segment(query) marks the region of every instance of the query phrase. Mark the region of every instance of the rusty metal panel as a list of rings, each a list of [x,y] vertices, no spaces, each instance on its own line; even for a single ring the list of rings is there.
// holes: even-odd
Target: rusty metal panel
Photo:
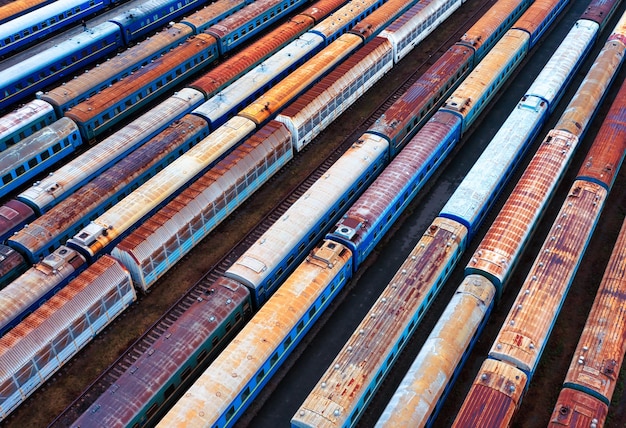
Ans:
[[[424,426],[432,415],[451,378],[452,378],[465,351],[476,337],[481,321],[491,309],[495,295],[495,289],[491,283],[483,277],[476,275],[468,275],[460,285],[394,394],[377,423],[377,428],[413,427]],[[430,259],[429,264],[439,265],[439,259]],[[445,260],[441,260],[441,265],[445,265]],[[455,224],[448,220],[448,224]]]
[[[463,71],[469,69],[473,54],[473,49],[463,46],[453,46],[431,67],[424,73],[417,83],[411,86],[376,122],[369,130],[387,136],[396,146],[401,144],[399,140],[406,138],[406,129],[411,128],[414,121],[433,113],[443,101],[443,94],[446,87],[450,85],[454,86],[459,81],[456,73],[460,72],[462,79]],[[438,101],[433,103],[433,98]]]
[[[23,314],[24,310],[40,300],[46,294],[61,282],[75,273],[77,269],[85,263],[85,259],[75,251],[64,246],[61,247],[38,263],[12,282],[0,292],[0,327],[4,327]]]
[[[89,99],[74,106],[66,112],[66,116],[79,123],[85,123],[100,115],[130,94],[150,85],[155,81],[178,67],[190,58],[208,49],[215,44],[215,37],[204,34],[200,34],[186,40],[183,44],[175,48],[167,55],[162,56],[146,67],[133,74],[128,78],[117,82]]]
[[[581,15],[580,20],[590,20],[595,22],[599,24],[606,24],[620,3],[620,0],[593,0],[589,5],[583,14]],[[601,25],[601,30],[605,26]]]
[[[34,211],[27,205],[15,199],[11,199],[4,204],[0,206],[0,235],[2,235],[13,228],[17,225],[34,215]]]
[[[206,358],[209,362],[230,338],[224,331],[226,321],[235,318],[234,313],[243,313],[238,325],[234,324],[231,331],[238,331],[247,318],[244,314],[250,311],[249,293],[244,286],[221,276],[211,285],[210,290],[197,299],[177,318],[175,323],[168,326],[149,348],[136,358],[129,358],[128,367],[110,387],[96,399],[88,409],[74,422],[72,426],[129,426],[130,421],[147,411],[146,407],[157,393],[162,394],[167,386],[173,383],[180,383],[181,372],[191,358],[197,358],[202,348],[211,350]],[[213,346],[213,337],[220,339],[217,348]]]
[[[246,2],[242,0],[219,0],[206,5],[201,9],[182,19],[181,22],[193,25],[199,33],[210,22],[214,21],[216,17],[226,14],[231,14],[240,9],[246,7]]]
[[[135,285],[146,290],[198,242],[202,239],[228,215],[240,203],[247,199],[253,189],[257,188],[277,170],[291,157],[291,144],[289,132],[282,124],[272,121],[247,140],[207,173],[193,183],[179,195],[143,223],[132,233],[113,249],[112,254],[120,258],[131,272]]]
[[[320,0],[315,3],[300,13],[304,15],[308,16],[314,19],[316,23],[317,23],[336,10],[348,2],[345,0]],[[296,14],[296,19],[298,16]]]
[[[316,81],[332,69],[363,44],[362,38],[354,34],[346,33],[333,42],[319,53],[291,73],[263,95],[251,103],[239,113],[240,116],[248,118],[258,124],[265,122],[269,117],[277,113],[288,103],[294,99]]]
[[[366,39],[369,39],[390,24],[390,21],[395,15],[402,14],[407,6],[406,0],[388,0],[378,8],[355,24],[350,30],[351,33],[360,35]]]
[[[242,48],[242,50],[210,70],[189,85],[188,86],[203,92],[207,98],[212,96],[219,90],[234,80],[255,65],[276,51],[314,25],[314,20],[306,15],[297,15],[268,34],[262,37],[259,41],[253,42],[248,46]]]
[[[332,39],[337,36],[337,29],[344,28],[349,22],[354,24],[356,19],[365,15],[368,10],[371,13],[373,7],[376,3],[383,4],[377,0],[353,0],[348,2],[342,7],[337,10],[321,22],[316,25],[313,30],[325,38]]]
[[[315,303],[337,275],[345,268],[352,268],[349,262],[351,254],[349,250],[339,244],[328,241],[320,247],[316,247],[308,258],[302,263],[233,340],[162,420],[159,426],[167,427],[176,426],[212,426],[219,416],[227,410],[236,396],[240,394],[247,383],[254,380],[262,366],[268,363],[274,352],[284,353],[279,346],[289,337],[293,338],[301,329],[296,326],[306,318]]]
[[[361,401],[370,388],[374,388],[382,380],[377,377],[378,373],[390,364],[389,355],[399,353],[400,343],[410,336],[421,319],[433,296],[442,284],[441,277],[445,276],[447,263],[456,257],[467,232],[464,227],[450,220],[437,218],[425,233],[409,255],[338,354],[293,417],[292,424],[300,426],[344,426],[357,405],[367,405]]]
[[[124,52],[92,68],[70,80],[42,94],[39,98],[56,106],[76,105],[87,97],[94,96],[113,82],[123,79],[159,58],[164,49],[176,42],[183,43],[192,33],[191,27],[183,24],[174,24],[149,38],[129,48]]]
[[[565,387],[572,387],[595,392],[610,402],[616,385],[617,379],[626,351],[626,297],[626,221],[620,233],[597,293],[593,306],[591,310],[564,382]]]
[[[393,61],[390,43],[385,39],[377,37],[357,51],[320,81],[286,107],[276,119],[286,124],[292,135],[292,139],[295,149],[299,151],[309,143],[330,123],[342,114],[349,106],[387,72],[393,65]]]
[[[603,427],[608,413],[608,405],[602,401],[583,392],[574,389],[564,388],[559,395],[556,405],[549,422],[548,427],[552,428],[565,427],[578,428],[599,427]]]
[[[123,188],[164,158],[170,155],[192,140],[200,138],[207,133],[208,126],[203,119],[193,115],[186,115],[122,160],[79,189],[63,201],[30,223],[27,227],[10,237],[10,241],[18,245],[33,254],[37,254],[49,245],[51,241],[69,230],[103,204],[107,199],[112,197]]]
[[[504,362],[488,359],[483,363],[465,400],[454,422],[453,427],[478,427],[503,428],[508,426],[523,393],[527,379],[526,374],[514,367]],[[484,410],[487,405],[489,411]]]
[[[573,98],[555,126],[554,129],[567,131],[579,137],[593,116],[593,113],[603,98],[605,92],[612,82],[615,75],[623,60],[625,47],[620,41],[608,41],[605,45]],[[626,14],[623,18],[626,28]]]
[[[267,12],[267,10],[274,8],[278,4],[285,0],[257,0],[226,18],[212,25],[202,32],[212,35],[222,43],[221,39],[224,38],[234,31],[239,30],[242,26],[249,27],[259,27],[254,23],[250,23]],[[247,33],[241,33],[242,38]],[[289,8],[286,5],[283,10]]]
[[[161,103],[156,108],[149,111],[120,130],[66,164],[47,177],[36,183],[20,194],[20,198],[28,201],[43,211],[62,200],[65,193],[71,191],[80,183],[88,179],[135,146],[155,134],[158,129],[165,127],[165,123],[172,121],[176,118],[182,116],[181,111],[187,111],[203,99],[202,93],[189,88],[185,88]]]
[[[576,270],[596,223],[607,194],[607,190],[595,183],[577,180],[573,185],[524,283],[489,353],[491,357],[506,361],[527,372],[533,373],[547,341],[553,324],[566,295]]]
[[[566,168],[573,152],[578,143],[578,138],[562,131],[551,130],[534,156],[495,220],[476,250],[466,268],[466,272],[479,272],[490,277],[497,287],[504,286],[510,272],[513,262],[522,251],[536,221],[541,215],[562,173]]]

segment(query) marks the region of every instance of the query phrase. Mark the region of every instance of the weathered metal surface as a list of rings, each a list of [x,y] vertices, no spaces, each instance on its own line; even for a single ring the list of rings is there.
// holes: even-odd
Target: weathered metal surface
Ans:
[[[603,427],[608,413],[608,405],[602,401],[583,392],[574,389],[564,388],[559,395],[556,405],[547,427],[554,428],[563,427],[580,428],[593,427],[591,426]]]
[[[463,405],[459,411],[452,427],[457,428],[464,427],[468,428],[481,427],[500,428],[508,427],[509,423],[522,396],[527,379],[525,373],[506,363],[488,358],[481,367]],[[486,406],[489,410],[485,410]]]
[[[273,363],[272,356],[278,354],[278,359],[289,345],[284,343],[289,336],[289,343],[296,340],[310,322],[310,315],[315,303],[327,290],[332,281],[344,268],[351,269],[350,260],[351,252],[339,244],[332,242],[327,242],[312,251],[310,256],[294,272],[258,312],[162,420],[159,427],[212,425],[233,404],[233,400],[242,392],[245,396],[244,387],[251,381],[251,392],[256,386],[255,380],[263,379]],[[259,370],[267,364],[268,368],[259,375]]]

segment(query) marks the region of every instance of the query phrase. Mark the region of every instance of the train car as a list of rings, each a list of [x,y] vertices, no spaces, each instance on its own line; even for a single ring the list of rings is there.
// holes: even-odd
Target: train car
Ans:
[[[35,217],[35,214],[31,207],[15,199],[11,199],[1,206],[0,207],[0,228],[4,233],[0,234],[0,241],[4,242],[6,238],[10,236],[12,231],[20,228],[29,221]]]
[[[180,118],[190,110],[201,103],[203,99],[202,94],[191,89],[185,88],[166,100],[131,123],[82,154],[75,159],[21,193],[17,198],[35,209],[39,214],[44,212],[60,202],[78,187],[82,185],[125,156],[132,150],[158,134],[172,122]]]
[[[85,260],[78,252],[63,246],[32,267],[12,282],[0,292],[0,337],[17,325],[30,313],[40,306],[42,301],[46,300],[62,288],[85,268]],[[48,287],[49,282],[54,284],[54,288]]]
[[[183,42],[192,34],[192,29],[182,24],[173,24],[164,30],[141,42],[127,49],[123,52],[92,68],[68,81],[45,92],[37,92],[37,97],[53,106],[58,117],[62,117],[68,109],[103,90],[119,80],[125,79]],[[102,26],[98,26],[93,29],[88,30],[87,33],[95,31]],[[49,58],[52,53],[48,49],[45,53]],[[63,56],[63,50],[59,50],[59,54]],[[105,25],[113,25],[109,23]]]
[[[299,151],[311,142],[324,129],[338,117],[389,70],[393,67],[393,57],[387,40],[379,37],[364,46],[319,82],[288,106],[276,116],[276,120],[286,125],[290,132],[295,149]]]
[[[2,98],[0,102],[0,109],[7,109],[44,88],[62,79],[70,77],[81,69],[93,63],[94,59],[112,54],[122,47],[123,43],[118,26],[108,21],[86,30],[58,44],[31,56],[5,69],[0,72],[0,94]],[[63,115],[57,115],[60,119]]]
[[[533,376],[546,344],[603,208],[626,153],[626,117],[624,107],[626,96],[626,84],[623,85],[601,127],[539,252],[504,323],[475,379],[457,416],[454,426],[509,426]],[[502,367],[502,383],[508,384],[519,378],[524,381],[517,384],[514,401],[502,400],[502,390],[487,383],[492,364]],[[608,382],[599,388],[610,392],[614,387],[614,382]],[[499,414],[497,425],[493,425],[486,415]],[[596,386],[602,384],[598,373],[593,382]],[[587,373],[592,372],[592,366],[586,366]],[[501,404],[506,404],[506,411],[501,411]],[[617,374],[607,373],[615,379]],[[603,324],[604,336],[607,326]],[[607,361],[601,360],[600,366]]]
[[[123,311],[137,299],[127,271],[113,258],[104,256],[74,280],[62,291],[32,313],[29,317],[0,339],[0,359],[3,369],[0,379],[0,388],[3,392],[0,402],[0,421],[4,418],[55,373]]]
[[[219,127],[229,119],[311,58],[326,46],[343,34],[354,24],[377,8],[382,4],[382,0],[353,0],[317,25],[247,72],[244,76],[220,91],[193,112],[208,119],[212,130]]]
[[[118,244],[110,253],[125,264],[131,273],[135,287],[147,292],[153,284],[237,207],[290,160],[293,156],[290,134],[282,124],[272,121],[262,128],[209,171],[193,183],[163,208],[138,226],[136,230]]]
[[[34,100],[11,113],[0,118],[0,153],[9,147],[14,145],[42,128],[51,124],[56,120],[55,112],[49,104],[39,100]]]
[[[157,426],[161,427],[176,426],[231,426],[259,392],[344,285],[352,269],[350,251],[339,244],[332,242],[326,242],[314,250],[248,323],[185,394],[185,398],[174,405]],[[274,343],[280,343],[279,348],[274,347]],[[223,373],[232,373],[226,378]]]
[[[2,244],[0,244],[0,289],[7,285],[26,270],[28,266],[21,254],[10,247]]]
[[[606,88],[618,66],[620,54],[610,53],[612,42],[607,42],[602,54],[598,58],[578,92],[553,130],[547,135],[490,229],[470,260],[465,272],[466,277],[445,310],[379,421],[377,426],[415,425],[432,423],[441,403],[445,397],[490,314],[492,306],[515,264],[527,238],[532,232],[570,160],[579,140],[577,135],[572,135],[559,129],[578,119],[582,127],[576,131],[582,133],[601,99],[600,93]],[[571,46],[571,38],[582,38],[583,34],[572,31],[565,46]],[[585,110],[587,118],[574,112],[579,109]],[[450,343],[446,348],[440,348],[441,343]],[[548,86],[546,94],[554,93]],[[595,7],[593,1],[589,7]]]
[[[17,50],[25,47],[50,34],[82,20],[105,9],[115,1],[109,0],[59,0],[0,25],[0,57],[8,56]]]
[[[18,250],[32,263],[49,254],[77,233],[92,220],[118,202],[196,144],[208,135],[208,127],[204,119],[191,115],[187,115],[165,130],[78,190],[66,199],[13,235],[7,240],[7,244]]]
[[[623,319],[623,315],[626,311],[626,300],[622,297],[626,287],[626,222],[624,222],[618,237],[575,352],[550,420],[550,427],[591,425],[593,419],[598,426],[604,425],[626,350],[626,343],[623,330],[626,324]]]
[[[0,192],[5,195],[10,193],[71,154],[83,143],[75,123],[67,118],[62,118],[52,124],[41,129],[25,139],[19,144],[0,153]]]
[[[65,112],[65,116],[73,120],[79,127],[81,134],[86,141],[90,141],[110,128],[124,118],[137,110],[146,103],[165,93],[175,85],[188,78],[195,73],[206,63],[215,60],[217,56],[216,41],[212,36],[201,34],[186,40],[182,45],[175,48],[167,55],[161,57],[131,76],[132,78],[121,80],[92,97],[72,107]],[[116,113],[124,111],[124,114]]]
[[[122,30],[122,35],[126,46],[130,46],[135,42],[142,39],[150,33],[165,26],[195,9],[200,7],[205,3],[201,0],[149,0],[144,3],[125,11],[109,20],[109,21],[118,25]],[[250,0],[242,0],[242,3],[246,3]]]
[[[0,6],[0,24],[8,21],[50,3],[55,0],[25,0],[21,1],[15,1],[9,2]]]
[[[191,381],[197,377],[198,371],[205,368],[226,345],[251,317],[252,310],[248,290],[236,282],[222,277],[196,294],[196,298],[190,299],[188,307],[178,318],[175,324],[165,320],[161,320],[163,334],[151,343],[145,354],[138,356],[123,356],[134,369],[123,372],[108,389],[74,421],[67,421],[67,426],[94,427],[129,426],[154,426],[173,402],[187,389]]]
[[[238,13],[218,24],[206,28],[203,32],[214,36],[217,41],[219,55],[222,56],[243,44],[275,22],[280,17],[290,14],[304,3],[302,0],[257,0]]]

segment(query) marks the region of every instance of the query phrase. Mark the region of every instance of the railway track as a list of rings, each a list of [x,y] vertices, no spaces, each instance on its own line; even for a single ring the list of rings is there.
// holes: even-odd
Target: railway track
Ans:
[[[131,366],[138,356],[147,350],[154,341],[176,318],[178,313],[207,291],[214,278],[224,272],[270,225],[334,163],[347,149],[363,130],[370,126],[394,100],[398,98],[422,73],[439,56],[455,41],[459,39],[465,29],[475,22],[494,1],[489,0],[480,2],[469,2],[474,6],[469,13],[465,8],[460,10],[455,25],[456,31],[448,35],[445,41],[436,43],[436,47],[421,54],[424,58],[409,76],[395,85],[392,95],[386,97],[378,104],[373,113],[356,124],[352,123],[353,133],[340,144],[334,151],[315,166],[314,171],[287,191],[287,196],[264,217],[244,238],[240,239],[232,249],[210,268],[207,274],[189,290],[112,364],[62,413],[53,421],[52,426],[68,426],[69,422],[80,412],[87,408],[94,399],[117,379],[122,371]],[[293,162],[300,166],[307,163],[308,153],[313,145],[309,145],[309,149],[296,157]],[[42,393],[34,394],[31,400],[39,400],[38,408],[42,403]],[[286,174],[295,167],[291,165],[286,167],[278,175]],[[248,202],[240,209],[244,211],[250,207]],[[141,298],[142,304],[150,299]],[[168,280],[172,281],[172,275],[168,275]],[[68,367],[63,373],[72,368]],[[317,139],[324,138],[324,134]],[[114,324],[120,324],[121,320]],[[12,418],[9,423],[16,419]],[[191,255],[186,258],[195,257]],[[310,169],[311,165],[306,165]]]

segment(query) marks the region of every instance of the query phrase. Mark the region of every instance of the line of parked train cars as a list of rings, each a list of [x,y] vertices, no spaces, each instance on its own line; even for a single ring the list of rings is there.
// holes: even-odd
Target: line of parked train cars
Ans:
[[[322,239],[333,219],[341,217],[341,208],[351,203],[349,198],[336,199],[328,189],[335,187],[340,196],[353,189],[339,185],[345,175],[363,168],[358,165],[366,156],[377,162],[377,147],[390,142],[379,133],[388,127],[377,125],[361,136],[350,151],[362,153],[358,162],[347,156],[338,161],[328,172],[327,176],[315,185],[302,197],[254,244],[226,271],[226,276],[252,288],[257,299],[274,288],[276,292],[184,395],[161,422],[162,426],[229,426],[234,423],[275,372],[375,245],[460,139],[461,134],[470,127],[482,109],[510,74],[520,59],[514,51],[511,55],[506,33],[502,39],[464,80],[448,99],[446,103],[424,126],[365,193],[352,207],[360,214],[366,206],[372,209],[372,217],[358,225],[344,216],[354,228],[351,234],[346,223],[338,221],[335,232],[309,253],[308,248]],[[542,21],[531,4],[529,11],[535,24],[543,31],[567,2],[552,3],[553,10],[546,6],[546,2],[534,2],[548,9]],[[476,102],[460,114],[454,104],[458,98],[471,98]],[[309,255],[288,278],[284,279],[300,261],[302,248]],[[314,206],[323,212],[321,216],[314,214]],[[358,410],[351,417],[353,422],[358,420]],[[396,107],[407,106],[401,101]],[[405,146],[392,147],[393,151]]]
[[[22,1],[11,1],[4,4],[0,7],[0,24],[8,21],[24,14],[50,3],[55,0],[24,0]]]
[[[85,88],[89,93],[91,88],[99,88],[121,78],[132,70],[146,65],[194,34],[198,34],[233,13],[252,3],[254,0],[223,0],[212,3],[177,24],[173,25],[142,42],[138,46],[130,47],[144,39],[149,34],[167,26],[172,22],[204,4],[202,0],[149,0],[97,25],[87,27],[81,32],[60,43],[33,55],[16,64],[12,61],[7,61],[7,65],[0,73],[0,111],[8,109],[40,90],[72,76],[75,72],[93,64],[123,49],[130,48],[129,52],[109,65],[105,62],[103,71],[99,71],[99,76],[108,71],[107,81],[96,82],[96,76],[88,78],[93,80],[92,85]],[[96,3],[92,0],[60,0],[47,7],[60,7],[64,4],[73,3]],[[7,25],[17,25],[12,22],[0,25],[0,31]],[[98,4],[111,3],[107,0],[99,0]],[[27,19],[29,15],[25,15],[21,20]]]
[[[581,167],[537,257],[521,287],[520,291],[470,389],[453,425],[455,427],[505,427],[510,425],[527,390],[548,341],[550,334],[599,218],[609,193],[622,164],[626,150],[626,83],[621,88]],[[596,384],[601,383],[604,375],[615,381],[620,372],[611,372],[611,363],[607,361],[608,368],[604,373],[591,376]],[[595,400],[599,411],[607,410],[607,400]],[[623,37],[626,26],[626,15],[620,33]],[[592,366],[586,366],[588,372],[594,373]],[[596,424],[603,424],[604,420],[600,417]]]
[[[604,24],[610,19],[612,10],[619,2],[608,3],[596,1],[592,3],[583,16],[576,24],[462,182],[402,265],[295,414],[292,420],[292,426],[320,426],[353,425],[372,398],[409,338],[418,327],[425,313],[463,253],[529,146],[554,109],[565,89],[583,61]],[[356,240],[362,228],[375,228],[373,202],[361,205],[357,204],[346,214],[335,234],[335,239],[345,245],[349,245],[349,239]],[[541,20],[530,10],[507,33],[515,35],[519,28],[530,29]],[[424,418],[420,424],[429,424],[434,418],[446,394],[439,400],[433,400],[419,409],[430,416],[429,422]],[[364,243],[356,248],[350,244],[353,253],[369,247]],[[547,5],[535,2],[540,11],[545,6],[544,13],[548,11]],[[509,49],[504,36],[501,48]],[[354,253],[358,261],[361,257],[360,253]],[[425,128],[417,134],[416,139],[424,132]],[[386,314],[393,312],[393,317]]]
[[[605,425],[609,406],[613,395],[626,350],[625,332],[626,324],[624,317],[626,311],[626,220],[622,226],[587,320],[563,384],[550,421],[550,427],[575,426],[591,426],[595,423],[599,427]]]
[[[242,43],[250,37],[302,4],[305,0],[260,0],[205,30],[207,34],[199,34],[160,56],[161,52],[156,52],[157,59],[143,56],[149,65],[134,65],[140,70],[135,73],[127,60],[129,56],[138,60],[132,53],[153,51],[156,46],[163,47],[163,42],[172,43],[169,31],[163,32],[142,44],[136,46],[118,60],[113,60],[41,96],[54,107],[56,118],[62,118],[66,115],[74,121],[80,131],[80,138],[69,144],[67,135],[56,140],[65,147],[65,152],[73,152],[79,146],[115,125],[118,121],[141,108],[158,97],[166,93],[206,65]],[[3,163],[0,173],[0,191],[7,193],[21,186],[63,157],[32,144],[30,150],[17,156],[16,152],[27,149],[18,148],[38,135],[30,135],[25,142],[0,153]],[[313,24],[310,17],[303,23],[299,21],[294,30],[302,31]],[[82,111],[65,111],[80,100],[84,100],[75,110],[85,103],[90,104]],[[206,9],[196,14],[202,16],[205,24],[215,14]],[[6,128],[18,126],[12,116],[3,120]],[[310,16],[318,19],[320,12],[314,9]],[[211,10],[221,15],[225,12],[215,6]],[[196,26],[201,26],[200,18],[196,17]],[[219,33],[222,38],[218,39],[211,34]],[[299,33],[294,31],[291,38],[296,37]],[[152,77],[147,80],[143,78],[146,74]],[[123,78],[133,74],[133,79]],[[256,56],[257,62],[264,58]],[[163,35],[164,39],[158,39],[158,35]],[[99,106],[94,109],[93,102]],[[222,47],[218,53],[218,44]],[[185,27],[182,23],[175,25]],[[20,121],[19,126],[25,127]]]
[[[492,225],[474,253],[465,270],[465,277],[435,326],[378,422],[378,426],[396,426],[400,424],[419,425],[427,422],[440,398],[446,394],[461,368],[469,352],[478,338],[495,302],[500,295],[527,242],[567,168],[580,139],[623,61],[624,47],[623,41],[626,19],[625,13],[609,38],[580,87],[556,125],[546,136]],[[523,340],[528,352],[533,353],[532,347],[539,347],[540,343]],[[503,413],[475,412],[486,417],[503,417]],[[518,390],[508,392],[513,395],[520,394]]]
[[[85,192],[80,191],[56,209],[49,211],[26,229],[9,240],[32,262],[47,254],[67,239],[67,216],[72,222],[82,221],[80,227],[75,225],[75,239],[81,248],[94,244],[94,249],[87,249],[88,259],[94,258],[101,249],[97,238],[102,242],[107,241],[103,246],[113,246],[113,239],[119,240],[137,221],[161,207],[189,182],[211,166],[254,132],[256,128],[266,121],[265,110],[257,116],[257,122],[241,116],[235,117],[188,153],[175,160],[174,164],[159,173],[153,165],[148,165],[145,181],[156,174],[149,182],[135,191],[135,196],[118,201],[114,188],[104,203],[99,196],[112,186],[117,186],[121,176],[127,180],[122,183],[132,190],[132,180],[133,168],[138,160],[145,162],[155,144],[170,144],[173,137],[176,143],[192,145],[207,135],[210,129],[201,112],[193,118],[185,118],[154,139],[148,147],[144,145],[136,155],[124,162],[126,173],[119,173],[119,165],[95,184],[107,184],[106,188],[89,185]],[[311,82],[309,75],[318,75],[323,68],[342,59],[344,46],[338,44],[321,57],[316,66],[308,68],[276,90],[279,98],[286,100],[296,95],[291,89],[294,83],[301,86]],[[42,280],[36,266],[0,293],[1,296],[12,295],[26,285],[28,289],[38,282],[37,290],[49,292],[51,288],[57,289],[69,279],[52,278],[48,281]],[[362,7],[344,6],[345,13],[339,12],[315,27],[317,38],[323,30],[330,39],[338,27],[344,28],[348,13],[352,13],[353,22],[364,13]],[[82,227],[93,214],[89,215],[85,211],[77,212],[75,208],[85,207],[89,201],[103,211],[118,202],[109,213],[105,212],[99,217],[110,216],[99,219],[109,224],[118,223],[112,231],[108,226],[101,228],[95,224],[86,226],[87,230],[83,232]],[[51,247],[41,247],[41,241],[49,240],[51,233],[61,228]],[[288,46],[286,52],[278,55],[291,60],[293,51]],[[157,109],[155,120],[163,113],[163,109]],[[195,100],[201,102],[200,95],[194,90]],[[59,255],[53,252],[48,256],[54,259]],[[4,321],[2,332],[10,327]],[[375,3],[369,1],[369,8],[374,7]],[[48,263],[45,258],[39,265]],[[68,211],[59,212],[64,206]],[[143,202],[138,203],[132,202],[138,199]],[[359,34],[368,32],[360,29]],[[36,304],[30,296],[29,301]]]
[[[284,124],[276,121],[272,121],[258,132],[253,139],[245,143],[230,156],[225,159],[211,172],[207,176],[206,180],[210,181],[216,176],[223,174],[224,178],[208,189],[209,194],[226,182],[225,190],[220,189],[221,196],[217,196],[217,209],[224,209],[224,197],[230,205],[230,198],[237,202],[249,192],[243,185],[256,186],[250,180],[258,174],[259,178],[259,185],[271,174],[271,170],[277,170],[287,160],[291,158],[293,149],[294,140]],[[394,46],[398,40],[402,41],[406,37],[417,37],[411,28],[398,28],[394,31],[389,30],[388,39],[378,38],[374,40],[373,48],[362,55],[353,54],[354,64],[344,73],[349,74],[358,70],[373,81],[380,77],[393,64],[393,51],[402,52],[402,49],[394,50]],[[453,6],[457,8],[462,2],[452,3],[448,1],[433,1],[427,3],[433,7],[426,7],[422,4],[406,14],[415,18],[412,22],[406,23],[406,27],[422,28],[422,32],[428,32],[446,16],[441,12]],[[380,30],[380,22],[389,20],[391,15],[388,9],[384,14],[372,15],[371,20],[358,25],[353,32],[359,34],[366,34],[374,28]],[[165,385],[151,397],[147,397],[148,403],[140,408],[133,417],[145,418],[146,412],[155,401],[159,407],[163,391],[169,390],[169,385]],[[32,391],[24,388],[18,392],[14,384],[11,388],[13,396],[0,407],[7,410],[7,412]],[[64,252],[62,256],[75,262],[81,260],[84,264],[84,259],[76,252],[66,247],[62,247],[48,257],[54,261],[60,261],[61,252]],[[348,80],[350,92],[358,92],[361,86],[369,86],[371,82],[365,84],[357,75],[352,77],[353,81]],[[247,180],[239,184],[239,177],[231,177],[230,173],[243,169],[241,180]],[[224,333],[225,324],[219,324],[217,331],[213,331],[216,337]],[[209,314],[214,317],[215,312],[202,305],[202,316]],[[195,323],[194,318],[189,315],[194,325],[194,336],[203,337],[198,330],[199,328]],[[40,263],[30,271],[41,279],[41,273],[36,270],[44,264]],[[406,6],[405,2],[397,1],[395,6],[401,11],[405,10]],[[294,82],[302,84],[301,74],[293,77]],[[211,348],[212,340],[202,343],[202,346]],[[56,266],[55,273],[61,274],[61,262]],[[233,196],[228,186],[234,186],[237,192]],[[179,381],[180,371],[174,377],[174,381]],[[336,91],[339,98],[343,97],[343,91]],[[346,108],[346,104],[337,105],[337,109]],[[92,269],[91,267],[80,276],[87,275]],[[211,322],[206,327],[212,329],[215,325]],[[247,306],[250,307],[250,298],[247,294]],[[284,88],[291,88],[291,83],[286,83]],[[250,165],[248,159],[254,159],[254,165]],[[128,411],[126,407],[120,408],[120,412]],[[188,250],[184,244],[179,250]],[[319,112],[315,111],[310,114],[317,116]],[[211,209],[209,215],[215,215],[219,218]],[[7,379],[6,382],[13,383],[13,379]],[[433,16],[438,16],[435,20],[429,19]],[[168,211],[168,206],[160,211]],[[227,213],[232,207],[226,207]],[[195,361],[186,364],[195,365]],[[213,298],[209,304],[214,305]],[[33,296],[22,296],[27,299]],[[329,52],[337,52],[329,48]],[[332,78],[336,80],[336,76],[328,76]],[[333,86],[326,82],[325,86]],[[136,288],[140,288],[140,284],[136,284]],[[332,111],[325,114],[333,115]],[[185,211],[179,206],[179,211]],[[48,302],[41,307],[47,307]],[[180,203],[175,200],[172,204]],[[242,291],[246,288],[239,286]],[[36,387],[31,383],[30,388]],[[281,93],[280,88],[275,91]],[[353,84],[355,79],[358,85]],[[359,187],[364,187],[362,182]],[[70,270],[75,267],[71,265]],[[193,242],[187,245],[192,246]],[[231,314],[227,316],[235,316]]]

